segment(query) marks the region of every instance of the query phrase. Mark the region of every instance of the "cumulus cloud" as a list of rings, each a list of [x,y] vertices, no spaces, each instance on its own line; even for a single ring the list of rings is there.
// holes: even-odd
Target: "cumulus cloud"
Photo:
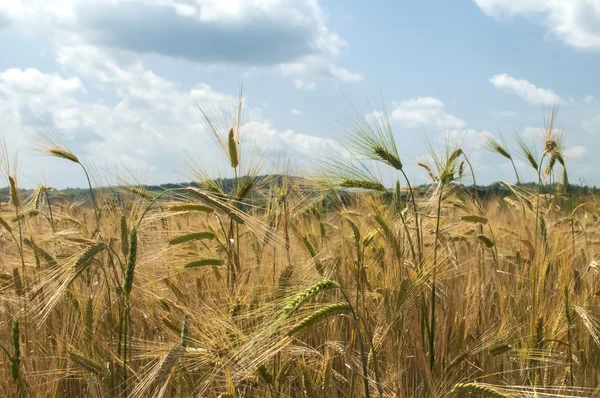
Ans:
[[[329,78],[344,82],[352,82],[362,79],[361,75],[347,70],[337,65],[337,60],[342,50],[348,45],[339,35],[328,28],[323,13],[316,0],[201,0],[192,1],[170,0],[114,0],[110,1],[90,0],[50,0],[46,2],[7,3],[0,6],[0,15],[4,14],[29,33],[46,29],[56,40],[89,44],[141,54],[152,53],[204,64],[235,65],[246,67],[277,67],[286,75],[304,80],[308,77]]]
[[[585,104],[590,104],[594,102],[596,98],[590,95],[586,95],[583,100]]]
[[[291,110],[291,114],[297,116],[301,114],[300,110],[296,109],[297,108],[292,108]]]
[[[298,79],[297,78],[294,82],[295,87],[297,90],[314,91],[316,88],[316,83],[314,82],[306,82],[302,80]]]
[[[296,81],[307,80],[315,76],[327,79],[332,79],[347,83],[351,83],[361,81],[364,77],[359,73],[351,72],[338,66],[329,59],[325,57],[312,55],[307,55],[294,62],[280,64],[281,71],[284,76],[299,77]],[[296,88],[304,88],[298,87],[298,83],[296,83]],[[311,90],[317,86],[312,85]],[[309,85],[303,87],[310,87],[310,82]]]
[[[210,139],[195,104],[218,116],[232,109],[236,100],[201,82],[187,89],[182,89],[152,72],[139,62],[120,64],[93,46],[75,46],[62,49],[57,58],[64,67],[64,75],[44,73],[36,69],[10,69],[0,72],[0,123],[12,149],[23,149],[34,135],[33,131],[57,131],[65,142],[79,154],[84,153],[91,159],[113,166],[127,164],[151,171],[151,182],[172,182],[187,178],[178,160],[188,150],[197,148],[199,156],[208,161],[215,156],[208,143]],[[280,132],[263,119],[260,111],[248,108],[246,128],[250,137],[260,137],[263,150],[285,152],[287,156],[304,155],[325,147],[328,140],[287,130]],[[89,94],[86,84],[110,93],[111,100],[98,99]],[[57,172],[52,175],[61,180],[50,182],[60,187],[73,183],[70,176]]]
[[[492,17],[504,17],[523,16],[540,22],[550,32],[563,42],[571,46],[588,49],[600,50],[600,2],[596,0],[577,0],[559,1],[537,0],[474,0],[484,13]]]
[[[514,94],[532,105],[554,105],[564,103],[564,100],[556,93],[549,89],[539,88],[525,79],[517,79],[505,73],[503,74],[495,75],[489,81],[498,89],[508,93]]]
[[[533,140],[538,140],[542,139],[546,136],[546,132],[545,128],[541,127],[534,127],[530,126],[524,128],[522,134],[523,136]]]
[[[279,131],[273,127],[271,122],[262,120],[264,121],[253,121],[246,123],[245,130],[251,140],[255,142],[257,148],[260,148],[264,155],[280,154],[285,156],[294,157],[301,161],[307,161],[312,159],[319,154],[343,153],[345,150],[334,140],[301,133],[296,132],[292,129],[288,129],[284,131]]]
[[[584,120],[581,122],[581,126],[584,131],[590,134],[597,134],[600,130],[600,114],[589,119]]]
[[[564,154],[568,161],[569,160],[578,160],[582,158],[587,152],[587,149],[583,146],[574,146],[568,148],[564,150]]]
[[[405,128],[432,127],[443,129],[461,129],[466,126],[466,122],[457,117],[446,112],[444,103],[438,99],[430,97],[420,97],[392,104],[393,108],[390,117],[391,121]]]

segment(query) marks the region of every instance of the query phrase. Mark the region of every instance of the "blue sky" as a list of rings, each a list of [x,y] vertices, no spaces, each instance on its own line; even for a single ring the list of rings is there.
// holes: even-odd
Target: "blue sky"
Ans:
[[[190,177],[181,160],[191,156],[215,175],[218,169],[217,150],[197,110],[196,103],[216,116],[231,108],[240,83],[244,87],[246,135],[258,155],[278,160],[289,158],[299,174],[314,170],[313,160],[339,149],[340,121],[346,111],[367,114],[367,102],[384,101],[405,166],[418,182],[426,179],[415,163],[426,160],[428,143],[440,148],[446,140],[460,144],[471,156],[481,182],[513,178],[509,164],[483,149],[483,134],[502,135],[513,148],[515,132],[540,146],[540,128],[553,105],[559,104],[558,124],[564,132],[571,181],[598,184],[600,96],[597,72],[600,68],[600,0],[482,0],[398,2],[391,1],[273,0],[49,0],[44,2],[20,0],[0,3],[0,130],[11,152],[20,152],[24,186],[43,182],[56,187],[81,186],[85,181],[69,164],[44,157],[31,150],[41,133],[56,132],[77,154],[83,154],[113,183],[128,170],[150,183],[185,181]]]

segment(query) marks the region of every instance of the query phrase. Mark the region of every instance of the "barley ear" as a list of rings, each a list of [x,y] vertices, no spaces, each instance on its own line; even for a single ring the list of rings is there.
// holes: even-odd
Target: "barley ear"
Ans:
[[[289,336],[292,336],[312,326],[317,324],[327,318],[338,315],[343,315],[348,313],[352,311],[352,308],[346,303],[337,303],[325,307],[317,311],[303,319],[303,320],[291,329],[288,333]]]
[[[109,373],[105,366],[100,363],[81,354],[71,350],[68,351],[70,360],[77,365],[83,369],[97,376],[101,377],[105,377],[109,376]]]
[[[184,268],[189,269],[198,268],[206,266],[220,266],[224,263],[221,259],[217,258],[203,258],[189,262],[184,265]]]
[[[394,154],[386,148],[382,146],[375,146],[372,148],[375,155],[384,162],[399,171],[402,171],[403,166],[401,162],[399,157]]]
[[[130,244],[128,256],[127,266],[124,281],[123,290],[125,297],[129,297],[132,287],[135,267],[137,259],[137,227],[135,226],[131,228],[130,239]]]
[[[129,241],[127,220],[125,216],[123,214],[120,219],[120,229],[121,249],[122,253],[125,257],[128,253],[129,249]]]
[[[17,208],[21,205],[20,204],[17,191],[16,183],[15,179],[11,176],[9,176],[10,191],[11,201],[14,207]]]
[[[13,283],[15,290],[15,292],[19,297],[23,295],[23,286],[19,271],[17,267],[13,268]]]
[[[189,334],[188,317],[187,312],[184,312],[183,322],[182,323],[181,334],[180,343],[182,347],[187,347],[188,343],[188,332]]]
[[[233,129],[230,129],[228,136],[228,140],[229,154],[231,167],[235,169],[239,165],[239,161],[238,144],[236,141],[235,136]]]
[[[208,213],[212,213],[215,209],[213,207],[201,204],[187,203],[189,204],[176,205],[169,207],[170,212],[171,211],[196,211]]]
[[[384,192],[386,191],[385,186],[378,181],[343,178],[339,184],[342,188],[354,188],[379,191]]]
[[[491,248],[495,246],[495,242],[486,236],[482,234],[478,234],[480,235],[477,235],[477,239],[484,243],[487,248]]]
[[[94,315],[93,300],[91,296],[89,296],[86,305],[84,320],[84,334],[87,340],[91,343],[93,338],[93,331]]]
[[[65,159],[79,164],[80,162],[76,155],[73,154],[70,150],[57,147],[56,147],[49,149],[49,153],[53,156]]]
[[[174,245],[186,243],[204,239],[211,240],[215,238],[215,234],[210,231],[201,231],[182,235],[173,238],[168,241],[169,245]]]
[[[468,216],[464,216],[460,217],[461,220],[466,222],[473,223],[479,223],[484,225],[487,224],[488,220],[486,217],[475,215],[466,215]]]
[[[10,234],[12,231],[12,229],[6,220],[0,216],[0,225],[2,225]]]
[[[304,291],[293,296],[289,299],[289,303],[284,307],[283,313],[284,319],[289,317],[308,300],[316,295],[320,292],[326,290],[339,287],[340,286],[336,283],[328,279],[324,279],[318,282],[317,282]]]
[[[20,332],[19,323],[17,319],[13,319],[12,323],[11,332],[11,336],[14,353],[14,356],[10,360],[10,365],[11,375],[13,382],[17,383],[20,379],[20,361],[21,357],[20,344]]]

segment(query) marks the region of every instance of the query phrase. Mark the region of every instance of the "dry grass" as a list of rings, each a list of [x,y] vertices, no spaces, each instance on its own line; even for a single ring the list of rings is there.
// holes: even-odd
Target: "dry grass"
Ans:
[[[238,177],[231,192],[199,180],[204,189],[175,189],[158,195],[141,189],[97,190],[92,204],[70,203],[42,187],[25,198],[13,169],[5,168],[11,200],[2,204],[0,240],[0,341],[3,359],[0,369],[0,389],[12,396],[175,397],[429,396],[552,397],[595,397],[600,383],[600,327],[598,258],[600,202],[594,198],[575,198],[559,189],[550,194],[513,185],[508,196],[479,200],[459,177],[470,178],[463,150],[450,150],[434,159],[436,176],[430,192],[415,193],[401,174],[395,193],[381,192],[382,183],[337,175],[328,180],[342,183],[302,186],[289,177],[261,183]],[[351,140],[365,154],[400,172],[403,166],[387,129],[359,130],[353,133],[374,135]],[[549,132],[540,160],[527,147],[520,148],[538,173],[540,186],[553,181],[549,161],[564,166],[555,134]],[[235,176],[245,176],[238,123],[219,141]],[[85,167],[72,152],[55,145],[50,152]]]

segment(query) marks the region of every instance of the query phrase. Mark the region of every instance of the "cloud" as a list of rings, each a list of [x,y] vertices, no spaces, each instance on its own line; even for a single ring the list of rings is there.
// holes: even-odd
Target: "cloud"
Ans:
[[[140,54],[151,53],[207,65],[233,65],[256,68],[279,68],[285,75],[304,80],[308,77],[328,78],[344,82],[352,82],[362,79],[361,75],[347,70],[337,65],[337,59],[347,44],[339,35],[329,29],[317,0],[205,0],[196,2],[173,0],[114,0],[110,1],[92,0],[82,1],[49,0],[43,3],[33,2],[0,5],[0,16],[2,11],[27,33],[44,31],[62,44],[87,44]]]
[[[543,139],[546,135],[546,129],[542,127],[531,127],[531,126],[523,129],[522,135],[530,139],[535,140]]]
[[[497,18],[504,17],[523,16],[540,22],[550,32],[567,45],[585,49],[600,50],[600,3],[596,0],[577,0],[559,1],[537,0],[474,0],[486,15]]]
[[[66,95],[86,92],[80,79],[76,77],[65,79],[56,74],[44,74],[37,69],[29,68],[25,70],[15,68],[11,68],[0,73],[0,81],[4,92],[9,92],[24,94],[36,93],[42,90],[56,96],[61,95]]]
[[[496,88],[505,92],[517,95],[522,99],[533,105],[555,105],[565,102],[560,96],[549,89],[539,88],[526,80],[522,79],[517,79],[505,73],[491,77],[490,81]]]
[[[575,160],[575,161],[580,159],[587,153],[587,149],[583,146],[574,146],[568,148],[564,150],[564,154],[568,161],[569,160]]]
[[[8,69],[0,72],[0,124],[11,150],[26,148],[37,132],[56,131],[77,154],[85,154],[88,159],[97,163],[105,163],[113,169],[119,169],[124,163],[150,173],[151,182],[168,182],[181,181],[187,177],[178,160],[189,150],[197,149],[199,157],[214,165],[220,160],[208,143],[210,139],[195,104],[217,117],[228,114],[236,100],[201,82],[185,90],[155,74],[140,62],[118,63],[94,46],[64,47],[56,58],[65,70],[62,75],[46,73],[36,69]],[[266,121],[258,109],[247,108],[247,119],[244,127],[250,138],[261,139],[261,151],[282,153],[287,156],[306,155],[333,145],[328,140],[288,130],[279,131]],[[52,171],[52,186],[83,185],[84,181],[64,171],[64,163],[53,169],[48,168],[43,158],[36,160],[28,171],[35,174]],[[103,100],[90,93],[99,90],[108,94]]]
[[[490,112],[491,116],[498,118],[500,117],[511,118],[512,118],[516,117],[516,113],[513,111],[507,110],[509,111],[492,111]]]
[[[596,98],[590,95],[586,95],[583,100],[584,103],[586,104],[590,104],[594,102]]]
[[[359,73],[353,73],[332,63],[330,59],[320,56],[308,55],[294,62],[280,64],[281,71],[284,76],[298,77],[302,80],[308,80],[313,77],[319,77],[327,79],[332,79],[347,83],[352,83],[360,81],[365,77]],[[295,88],[299,88],[297,84]]]
[[[458,146],[464,149],[479,149],[485,146],[487,141],[485,137],[493,134],[489,131],[485,130],[484,131],[480,131],[472,129],[462,129],[460,130],[456,129],[446,131],[445,136],[446,142],[443,143],[449,142]]]
[[[584,131],[590,134],[597,134],[600,130],[600,115],[598,115],[586,120],[581,121],[581,126]]]
[[[314,91],[316,88],[316,83],[312,82],[304,82],[303,80],[297,79],[294,81],[295,87],[297,90]]]
[[[334,140],[296,132],[292,129],[288,129],[284,131],[279,131],[272,126],[270,122],[266,121],[250,121],[245,126],[245,130],[248,135],[250,140],[254,140],[256,148],[263,152],[261,154],[267,158],[274,154],[279,154],[288,157],[292,157],[301,162],[304,162],[303,166],[307,166],[307,161],[314,160],[320,154],[343,153],[345,150]]]
[[[294,108],[291,109],[291,114],[297,116],[301,114],[301,113],[298,109]]]
[[[430,97],[420,97],[418,98],[406,100],[399,103],[393,103],[393,109],[390,117],[391,121],[405,128],[432,127],[443,129],[463,129],[467,123],[453,115],[445,113],[445,105],[441,100]]]
[[[23,70],[15,68],[10,68],[0,73],[0,102],[5,118],[19,125],[31,128],[68,127],[67,130],[72,130],[79,125],[73,118],[73,109],[78,103],[77,98],[87,92],[80,79],[76,77],[64,78],[56,74],[45,74],[36,69],[30,68]]]
[[[10,19],[1,13],[0,14],[0,30],[1,30],[9,26],[11,23]]]

